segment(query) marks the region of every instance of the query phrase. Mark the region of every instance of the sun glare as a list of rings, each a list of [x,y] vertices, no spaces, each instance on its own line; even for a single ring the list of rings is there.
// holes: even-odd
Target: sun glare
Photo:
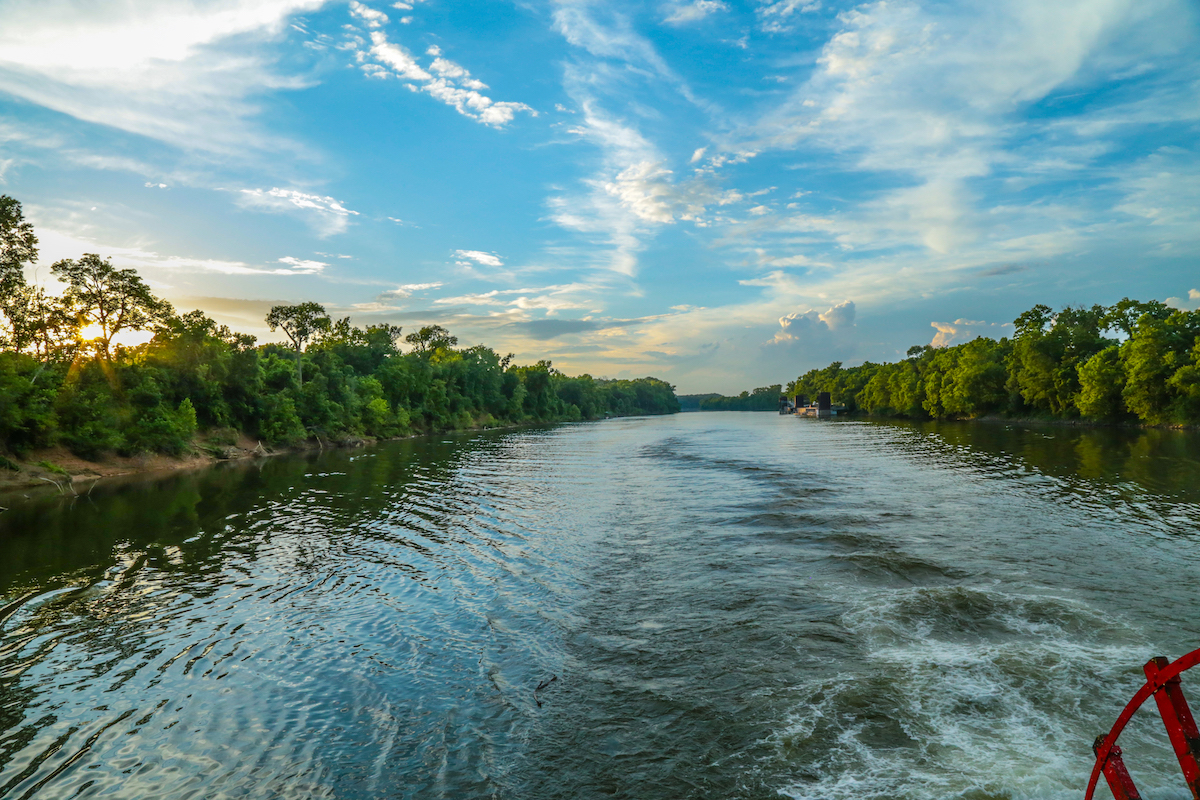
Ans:
[[[133,347],[150,341],[153,337],[153,333],[149,331],[123,331],[118,333],[113,337],[111,342],[113,346],[120,345],[128,347]],[[80,328],[80,335],[83,340],[89,341],[102,337],[103,331],[100,325],[93,323]]]

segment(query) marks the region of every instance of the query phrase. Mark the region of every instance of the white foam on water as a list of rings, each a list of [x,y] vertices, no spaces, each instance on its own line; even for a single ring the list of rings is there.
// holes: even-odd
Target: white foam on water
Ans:
[[[1144,681],[1139,668],[1153,648],[1130,628],[1079,602],[1050,595],[1017,595],[992,588],[944,587],[882,591],[854,602],[842,621],[864,652],[854,671],[796,687],[799,701],[774,743],[796,777],[779,791],[796,800],[899,798],[906,800],[989,800],[993,798],[1052,800],[1081,798],[1092,766],[1091,743],[1096,734],[1106,732],[1125,703]],[[1143,711],[1120,739],[1140,789],[1164,800],[1189,797],[1158,721]],[[1107,788],[1101,784],[1097,797],[1107,797]]]

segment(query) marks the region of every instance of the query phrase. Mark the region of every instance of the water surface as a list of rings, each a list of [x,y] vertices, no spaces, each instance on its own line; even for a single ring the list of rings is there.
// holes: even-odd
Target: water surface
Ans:
[[[1195,433],[801,420],[760,413],[700,413],[491,434],[411,440],[100,486],[87,498],[8,500],[0,522],[0,796],[147,798],[771,798],[1076,798],[1090,770],[1090,745],[1137,687],[1141,662],[1158,653],[1175,657],[1200,645],[1200,444]],[[1121,741],[1140,787],[1158,798],[1188,797],[1155,716],[1141,713]]]

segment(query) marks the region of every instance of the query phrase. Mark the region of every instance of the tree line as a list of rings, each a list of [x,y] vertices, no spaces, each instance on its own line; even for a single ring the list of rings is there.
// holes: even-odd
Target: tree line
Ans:
[[[408,352],[400,350],[401,327],[389,325],[353,326],[349,317],[333,320],[317,302],[273,307],[265,319],[270,329],[284,332],[288,344],[258,344],[255,337],[221,326],[198,310],[180,314],[155,294],[134,269],[120,269],[94,253],[56,262],[49,271],[66,287],[59,295],[25,281],[24,268],[38,260],[37,237],[16,199],[0,194],[0,450],[20,457],[32,449],[62,444],[84,458],[106,452],[180,454],[190,450],[199,430],[231,445],[238,431],[272,445],[289,445],[312,437],[327,441],[359,436],[393,437],[420,432],[675,412],[680,409],[672,385],[658,379],[614,380],[564,375],[547,360],[523,366],[483,345],[464,347],[442,326],[430,325],[404,337]],[[129,348],[115,342],[126,331],[152,331],[150,342]]]
[[[1126,298],[1112,306],[1066,307],[1056,311],[1040,304],[1016,317],[1012,336],[996,340],[982,337],[953,347],[914,346],[900,362],[843,367],[840,361],[806,373],[786,385],[788,395],[830,392],[834,402],[875,415],[927,419],[973,418],[988,415],[1159,425],[1200,423],[1200,311],[1177,310],[1157,301],[1143,302]]]
[[[698,410],[705,411],[777,411],[779,406],[779,399],[783,385],[778,384],[770,386],[757,388],[752,391],[744,391],[736,396],[710,395],[702,397],[698,403]]]

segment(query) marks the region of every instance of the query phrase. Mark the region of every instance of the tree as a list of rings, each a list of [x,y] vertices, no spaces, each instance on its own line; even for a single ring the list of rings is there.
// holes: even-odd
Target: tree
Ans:
[[[314,302],[306,302],[298,305],[273,307],[265,319],[271,330],[281,329],[288,337],[297,353],[297,372],[300,385],[303,386],[302,354],[307,343],[317,334],[330,329],[331,321],[322,305]]]
[[[15,288],[24,285],[23,269],[26,264],[36,262],[38,257],[37,238],[30,223],[24,221],[21,205],[18,201],[7,195],[0,195],[0,297],[8,297]]]
[[[30,224],[24,220],[20,203],[8,195],[0,195],[0,307],[8,321],[8,326],[11,330],[4,343],[19,352],[29,343],[24,340],[24,316],[22,312],[28,298],[22,296],[22,290],[26,288],[24,276],[24,265],[38,260],[37,239]]]
[[[1121,330],[1127,337],[1132,337],[1137,324],[1141,317],[1146,314],[1150,314],[1152,318],[1159,320],[1165,320],[1171,315],[1172,309],[1160,301],[1152,300],[1148,302],[1135,301],[1127,297],[1108,308],[1104,318],[1104,322],[1108,328]]]
[[[9,323],[8,343],[16,353],[32,348],[44,359],[50,359],[51,355],[66,348],[78,339],[78,314],[73,313],[69,305],[61,299],[49,296],[41,286],[22,284],[13,288],[3,300],[3,307]]]
[[[1125,374],[1118,347],[1113,345],[1098,353],[1078,366],[1078,370],[1081,389],[1078,405],[1080,412],[1088,418],[1104,420],[1116,420],[1127,412],[1122,394],[1125,386]]]
[[[115,269],[109,260],[94,254],[85,254],[79,260],[65,259],[54,264],[50,271],[68,286],[63,299],[75,307],[83,319],[89,319],[99,326],[101,333],[95,340],[105,360],[111,360],[111,341],[116,334],[124,330],[145,330],[154,325],[164,324],[174,313],[170,304],[154,295],[134,269]]]
[[[449,331],[439,325],[422,327],[418,332],[410,334],[405,337],[405,342],[413,346],[414,350],[421,353],[432,352],[441,349],[453,347],[459,343],[457,337],[450,335]]]

